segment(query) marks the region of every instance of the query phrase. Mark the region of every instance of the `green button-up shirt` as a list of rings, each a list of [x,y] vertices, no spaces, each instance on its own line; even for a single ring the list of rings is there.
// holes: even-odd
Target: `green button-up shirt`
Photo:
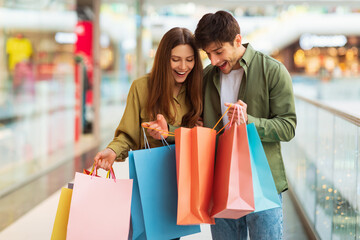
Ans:
[[[144,76],[136,80],[134,80],[130,88],[127,99],[126,106],[123,116],[115,132],[114,137],[107,147],[112,149],[116,154],[118,159],[124,160],[128,155],[129,149],[136,150],[145,148],[143,131],[141,125],[141,123],[150,121],[146,109],[146,105],[148,97],[148,77]],[[186,97],[186,87],[182,86],[177,96],[173,96],[175,104],[176,110],[174,110],[169,102],[172,114],[176,111],[175,121],[169,130],[170,132],[181,125],[182,118],[186,113],[190,111],[190,105],[188,100]],[[163,146],[162,141],[155,139],[148,135],[146,129],[145,130],[146,134],[151,148]],[[174,137],[169,137],[166,139],[168,143],[174,143]],[[165,117],[166,121],[170,121]]]
[[[296,120],[295,106],[293,94],[292,81],[291,77],[284,65],[278,61],[264,54],[253,49],[250,44],[245,44],[246,51],[243,56],[239,61],[240,65],[244,70],[244,73],[238,94],[238,98],[247,104],[248,123],[255,123],[259,135],[263,145],[276,186],[279,193],[285,191],[288,187],[281,151],[280,141],[289,141],[295,136]],[[213,127],[221,116],[220,90],[221,86],[220,79],[220,70],[216,67],[209,65],[204,69],[204,109],[203,118],[205,127]],[[217,126],[217,130],[221,129],[223,125],[222,122]]]

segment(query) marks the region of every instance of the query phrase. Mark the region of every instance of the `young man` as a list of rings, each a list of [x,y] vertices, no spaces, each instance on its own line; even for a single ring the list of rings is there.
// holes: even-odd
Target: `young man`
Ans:
[[[198,46],[204,50],[211,61],[211,65],[207,66],[204,71],[204,107],[203,118],[205,127],[213,127],[231,103],[239,103],[243,110],[243,114],[237,121],[241,122],[254,123],[261,139],[279,195],[288,188],[280,146],[280,141],[289,141],[295,136],[296,116],[291,77],[283,64],[268,56],[253,49],[250,44],[242,44],[242,38],[240,34],[240,28],[236,20],[230,13],[223,11],[204,15],[199,22],[195,31],[195,38]],[[250,214],[239,219],[216,219],[216,224],[211,226],[213,240],[236,239],[247,239],[248,230],[251,239],[282,239],[282,207]],[[227,118],[223,123],[218,125],[218,131],[228,120]],[[229,110],[228,116],[232,117],[233,109]]]

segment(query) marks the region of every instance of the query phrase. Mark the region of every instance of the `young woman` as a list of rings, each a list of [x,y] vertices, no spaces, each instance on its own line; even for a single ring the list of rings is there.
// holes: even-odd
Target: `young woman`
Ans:
[[[181,126],[190,127],[202,124],[198,121],[203,108],[202,97],[202,65],[199,53],[197,49],[193,35],[188,29],[182,28],[173,28],[166,33],[161,40],[155,56],[153,67],[150,73],[134,81],[131,86],[128,96],[125,110],[119,125],[116,130],[114,138],[105,149],[96,154],[94,160],[98,167],[109,170],[114,161],[124,161],[127,156],[130,149],[135,150],[144,148],[144,138],[141,125],[145,123],[148,127],[152,128],[172,131],[173,128]],[[151,148],[163,146],[159,132],[150,128],[146,133]],[[171,143],[175,140],[169,136],[167,141]]]

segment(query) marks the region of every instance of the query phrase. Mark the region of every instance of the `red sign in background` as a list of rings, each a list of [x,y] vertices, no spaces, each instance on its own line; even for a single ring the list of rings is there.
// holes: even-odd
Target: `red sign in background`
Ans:
[[[78,141],[80,136],[82,120],[81,118],[82,114],[82,109],[81,88],[82,90],[81,83],[85,88],[83,92],[85,95],[85,105],[92,105],[93,100],[92,95],[93,71],[93,53],[92,55],[93,47],[93,25],[91,21],[79,21],[76,26],[75,31],[77,38],[75,45],[75,55],[81,57],[82,61],[86,68],[86,76],[81,75],[82,67],[78,64],[76,64],[75,69],[75,96],[76,100],[75,107],[75,141]],[[86,82],[82,83],[81,78]]]

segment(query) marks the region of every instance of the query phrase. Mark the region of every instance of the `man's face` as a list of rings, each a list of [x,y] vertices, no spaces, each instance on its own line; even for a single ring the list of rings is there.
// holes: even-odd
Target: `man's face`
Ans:
[[[223,43],[219,43],[213,42],[207,46],[204,50],[207,54],[209,59],[210,59],[212,65],[219,67],[220,70],[225,74],[227,74],[231,72],[231,70],[240,68],[240,65],[238,61],[241,57],[241,55],[239,49],[239,43],[238,39],[235,39],[233,45],[232,45],[228,42]],[[241,37],[240,39],[240,46],[241,44]]]

